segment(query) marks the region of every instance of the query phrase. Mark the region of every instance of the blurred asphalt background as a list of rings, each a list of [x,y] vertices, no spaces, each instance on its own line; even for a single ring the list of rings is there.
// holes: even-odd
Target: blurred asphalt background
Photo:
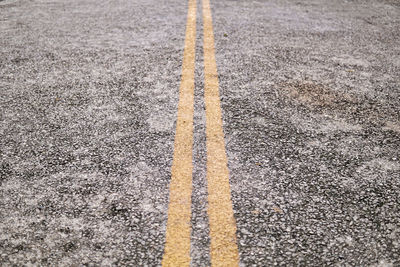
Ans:
[[[400,2],[393,0],[308,0],[304,1],[274,0],[243,1],[217,0],[211,2],[213,17],[225,136],[241,266],[299,265],[304,266],[400,266]],[[2,0],[0,4],[0,266],[42,265],[46,266],[103,265],[159,266],[163,254],[168,203],[168,193],[188,1],[120,0],[111,1],[75,0],[68,1],[22,0]],[[201,9],[199,4],[197,30],[193,212],[192,217],[192,266],[210,266],[205,171],[205,151]]]

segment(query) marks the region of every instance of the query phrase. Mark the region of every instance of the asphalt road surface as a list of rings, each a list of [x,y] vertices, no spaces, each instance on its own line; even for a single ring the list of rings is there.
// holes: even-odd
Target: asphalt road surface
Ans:
[[[165,0],[161,1],[149,0],[0,0],[0,266],[330,266],[400,266],[400,2],[396,0],[249,0]]]

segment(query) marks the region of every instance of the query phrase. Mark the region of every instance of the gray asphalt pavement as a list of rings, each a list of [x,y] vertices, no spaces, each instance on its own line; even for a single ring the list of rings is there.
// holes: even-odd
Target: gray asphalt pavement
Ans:
[[[211,0],[224,129],[234,215],[236,220],[240,266],[400,266],[400,3],[395,0],[257,0]],[[172,161],[188,1],[120,0],[111,1],[73,0],[2,0],[0,4],[0,266],[160,266],[164,250]],[[191,253],[191,266],[210,266],[210,238],[207,212],[206,149],[201,4],[199,0],[197,19]]]

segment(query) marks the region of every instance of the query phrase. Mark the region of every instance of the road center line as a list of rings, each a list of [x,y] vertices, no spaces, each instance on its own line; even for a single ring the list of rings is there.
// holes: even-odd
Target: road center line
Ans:
[[[229,175],[222,123],[222,117],[220,104],[218,74],[215,57],[214,38],[212,22],[212,18],[209,0],[203,0],[204,46],[203,44],[205,80],[205,90],[206,124],[207,154],[208,209],[211,240],[211,266],[239,266],[239,257],[236,239],[236,224],[233,212],[229,180]]]
[[[193,166],[192,161],[193,133],[194,86],[195,52],[196,26],[196,0],[189,0],[188,14],[186,28],[185,42],[179,98],[176,129],[174,148],[173,162],[171,172],[170,190],[165,250],[162,262],[162,266],[189,266],[190,262],[190,241],[191,223],[190,225],[191,211],[192,175]]]

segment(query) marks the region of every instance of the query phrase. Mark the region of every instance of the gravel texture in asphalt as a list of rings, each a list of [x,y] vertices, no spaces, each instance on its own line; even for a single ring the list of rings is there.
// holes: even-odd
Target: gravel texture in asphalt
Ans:
[[[0,137],[1,159],[0,216],[0,263],[11,264],[74,265],[80,264],[157,265],[162,257],[168,200],[168,188],[173,148],[174,128],[186,16],[186,5],[177,0],[159,3],[145,1],[17,1],[0,7],[1,26],[0,51],[0,114],[1,118]]]
[[[400,7],[384,1],[255,1],[247,2],[215,1],[214,6],[216,45],[223,103],[227,149],[229,153],[233,201],[238,227],[239,249],[243,266],[285,265],[339,265],[362,266],[377,264],[398,266],[400,262],[400,162],[400,77]]]
[[[400,266],[400,3],[395,0],[309,0],[301,1],[279,0],[211,0],[222,109],[233,206],[237,227],[237,242],[242,266],[298,265],[303,266]],[[24,265],[63,266],[80,265],[159,266],[163,257],[176,118],[188,1],[120,0],[111,1],[73,0],[0,0],[0,265]],[[210,266],[210,242],[207,212],[206,149],[201,5],[198,1],[197,20],[191,250],[191,266]]]

